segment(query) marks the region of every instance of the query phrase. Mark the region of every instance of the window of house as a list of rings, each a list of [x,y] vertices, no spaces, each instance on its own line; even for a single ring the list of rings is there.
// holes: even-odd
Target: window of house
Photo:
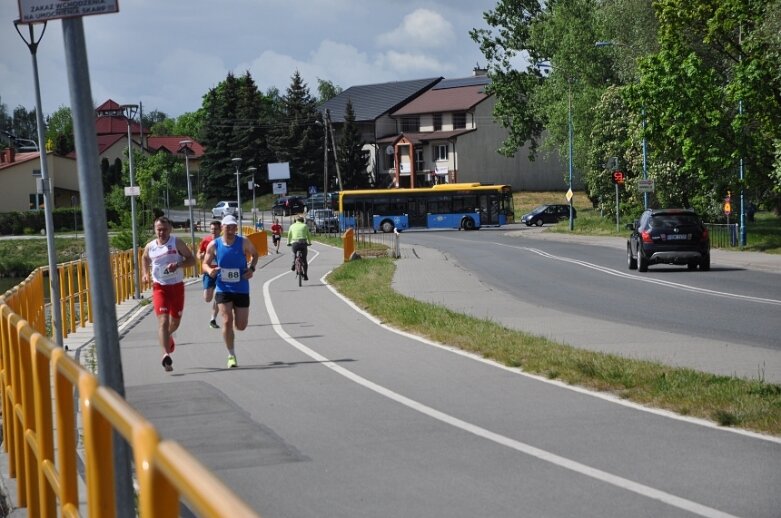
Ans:
[[[420,127],[419,117],[404,117],[401,121],[401,132],[418,132]]]
[[[422,148],[415,148],[415,170],[418,172],[422,171],[425,167],[424,153]]]
[[[438,113],[433,115],[433,129],[434,131],[438,131],[442,129],[442,113]]]
[[[437,161],[446,161],[448,158],[448,144],[437,144],[434,149],[434,159]]]
[[[462,129],[466,128],[466,112],[453,113],[453,129]]]

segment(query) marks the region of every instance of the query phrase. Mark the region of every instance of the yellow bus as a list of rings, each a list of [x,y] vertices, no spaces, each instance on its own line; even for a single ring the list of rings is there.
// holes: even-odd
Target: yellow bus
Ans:
[[[359,226],[370,226],[375,231],[389,232],[417,228],[454,228],[468,230],[478,229],[482,226],[500,226],[514,221],[512,190],[509,185],[483,185],[479,183],[453,183],[421,188],[354,190],[342,191],[339,196],[340,225],[342,229]]]

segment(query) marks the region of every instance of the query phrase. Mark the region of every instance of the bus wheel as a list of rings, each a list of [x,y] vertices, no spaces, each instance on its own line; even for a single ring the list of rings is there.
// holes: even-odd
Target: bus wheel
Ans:
[[[380,226],[381,230],[385,233],[390,233],[393,231],[394,227],[393,223],[388,220],[386,220],[382,222]]]
[[[474,220],[471,218],[467,217],[462,220],[462,225],[461,225],[464,230],[474,230],[476,225],[475,224]]]

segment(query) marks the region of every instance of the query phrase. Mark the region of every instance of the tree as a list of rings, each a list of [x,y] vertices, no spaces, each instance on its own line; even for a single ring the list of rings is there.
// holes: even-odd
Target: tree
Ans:
[[[66,155],[75,150],[75,140],[74,136],[72,114],[69,107],[61,106],[47,118],[47,150],[48,150],[60,155]]]
[[[269,137],[269,145],[278,161],[289,162],[291,171],[291,188],[305,191],[309,185],[318,185],[318,179],[323,168],[324,122],[316,107],[316,103],[310,94],[298,71],[292,77],[291,83],[282,99],[281,117],[271,131]]]
[[[343,89],[332,82],[328,80],[317,78],[318,86],[317,84],[318,94],[318,102],[321,104],[326,101],[335,97],[341,93]]]
[[[274,157],[268,149],[267,136],[271,122],[269,116],[273,111],[273,101],[260,92],[250,74],[246,72],[242,77],[237,78],[231,74],[222,82],[205,96],[203,107],[190,119],[194,125],[200,124],[200,130],[193,128],[193,132],[199,132],[201,140],[206,149],[201,169],[205,180],[204,189],[209,197],[234,197],[236,187],[234,158],[241,158],[240,171],[244,171],[249,167],[261,168],[262,164],[267,163]]]
[[[370,181],[367,169],[368,156],[363,149],[364,143],[360,131],[355,121],[355,115],[351,101],[348,99],[345,110],[345,119],[337,153],[343,184],[340,189],[357,189],[370,187]]]

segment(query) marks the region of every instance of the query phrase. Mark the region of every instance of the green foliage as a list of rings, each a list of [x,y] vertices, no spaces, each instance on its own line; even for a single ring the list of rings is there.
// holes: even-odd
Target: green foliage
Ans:
[[[291,83],[282,99],[281,114],[269,136],[269,146],[279,162],[289,162],[291,173],[291,187],[295,190],[306,190],[309,185],[318,185],[322,174],[324,157],[323,151],[325,126],[322,117],[316,108],[316,103],[297,70],[292,77]]]
[[[367,188],[371,185],[367,169],[368,158],[363,150],[364,143],[359,129],[355,121],[355,115],[351,101],[348,99],[345,111],[345,118],[337,154],[343,183],[342,190]]]
[[[318,102],[322,103],[339,95],[343,90],[342,88],[336,85],[332,82],[328,80],[317,78]]]
[[[526,144],[534,156],[546,130],[546,145],[558,150],[563,160],[568,160],[568,114],[573,118],[575,177],[582,178],[592,201],[614,200],[612,184],[606,181],[605,162],[612,156],[619,157],[629,180],[622,205],[634,211],[640,198],[634,187],[642,174],[642,140],[647,140],[647,170],[657,189],[651,206],[686,206],[713,215],[726,192],[743,190],[748,197],[781,210],[781,172],[779,148],[781,116],[781,2],[686,0],[563,0],[547,2],[500,0],[494,9],[483,14],[491,29],[470,32],[488,61],[492,84],[488,90],[496,95],[495,116],[510,132],[500,152],[511,155]],[[738,163],[743,159],[744,182],[739,180]]]
[[[236,184],[235,176],[236,168],[233,158],[241,158],[239,165],[241,171],[273,161],[269,148],[267,131],[271,121],[270,116],[274,113],[272,100],[260,93],[255,82],[248,72],[238,79],[231,74],[222,82],[205,96],[202,111],[201,141],[206,149],[201,166],[201,172],[204,177],[204,190],[208,198],[234,199]],[[265,176],[257,175],[258,180]]]
[[[72,114],[70,108],[65,106],[61,106],[52,114],[48,117],[46,122],[47,128],[46,132],[47,140],[47,150],[48,150],[60,155],[66,155],[75,150],[75,139],[74,135]]]

